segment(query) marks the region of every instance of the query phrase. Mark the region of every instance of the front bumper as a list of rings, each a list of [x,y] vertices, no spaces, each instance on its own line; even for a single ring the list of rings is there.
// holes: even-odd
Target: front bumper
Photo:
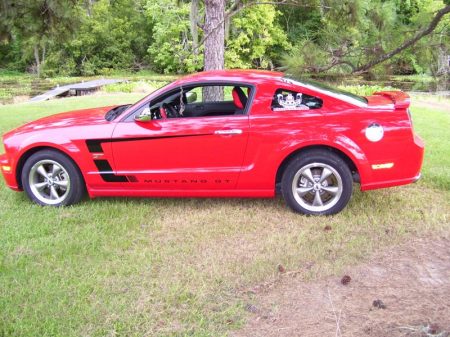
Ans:
[[[19,191],[20,189],[17,183],[17,182],[13,168],[6,154],[0,154],[0,169],[2,173],[5,180],[7,186],[12,189],[16,191]]]

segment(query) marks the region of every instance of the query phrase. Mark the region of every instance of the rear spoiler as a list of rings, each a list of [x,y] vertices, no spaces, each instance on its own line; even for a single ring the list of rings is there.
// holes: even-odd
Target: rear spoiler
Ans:
[[[410,96],[406,93],[402,91],[382,91],[380,92],[376,92],[372,94],[375,95],[380,95],[390,99],[394,104],[396,110],[397,109],[405,109],[409,107],[410,105]]]

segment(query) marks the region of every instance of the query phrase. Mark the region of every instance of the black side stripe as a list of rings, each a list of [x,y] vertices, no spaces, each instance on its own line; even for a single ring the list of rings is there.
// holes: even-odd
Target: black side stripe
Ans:
[[[196,134],[192,135],[179,135],[167,136],[149,137],[145,137],[123,138],[100,139],[93,139],[85,140],[90,153],[103,153],[103,150],[101,146],[102,143],[128,142],[133,141],[149,140],[158,139],[175,138],[194,137],[211,135],[213,134]]]
[[[108,161],[106,160],[94,160],[94,162],[96,166],[99,171],[101,176],[105,182],[127,182],[130,180],[125,176],[115,175]]]
[[[88,149],[90,153],[103,153],[103,150],[101,145],[102,141],[96,140],[86,140],[86,142]]]
[[[187,137],[204,136],[209,134],[196,134],[194,135],[171,136],[149,137],[121,138],[107,139],[92,139],[86,140],[86,144],[90,153],[104,153],[102,146],[102,143],[124,142],[146,140],[153,139],[176,138]],[[111,166],[108,161],[103,159],[101,160],[95,158],[94,162],[102,178],[106,182],[138,182],[138,179],[134,176],[127,176],[115,175],[113,170]]]

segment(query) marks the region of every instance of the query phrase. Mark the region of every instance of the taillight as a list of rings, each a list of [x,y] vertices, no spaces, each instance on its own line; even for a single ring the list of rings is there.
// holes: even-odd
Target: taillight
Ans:
[[[411,112],[409,108],[407,108],[407,111],[406,109],[408,116],[411,126],[412,129],[413,127],[413,122]]]

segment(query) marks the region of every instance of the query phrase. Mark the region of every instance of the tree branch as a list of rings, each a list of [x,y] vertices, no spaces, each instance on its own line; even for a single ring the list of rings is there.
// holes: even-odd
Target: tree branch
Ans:
[[[437,26],[443,17],[450,12],[450,5],[446,5],[445,7],[438,11],[428,26],[428,27],[419,32],[412,38],[406,41],[400,46],[393,50],[376,58],[376,59],[354,69],[351,73],[360,74],[366,72],[371,68],[376,65],[381,63],[391,58],[397,54],[410,47],[414,45],[418,41],[425,36],[431,34]]]
[[[321,67],[314,67],[309,69],[317,73],[325,72],[336,66],[341,65],[347,65],[352,69],[352,73],[356,68],[351,62],[343,60],[338,60],[334,61],[329,65]]]

